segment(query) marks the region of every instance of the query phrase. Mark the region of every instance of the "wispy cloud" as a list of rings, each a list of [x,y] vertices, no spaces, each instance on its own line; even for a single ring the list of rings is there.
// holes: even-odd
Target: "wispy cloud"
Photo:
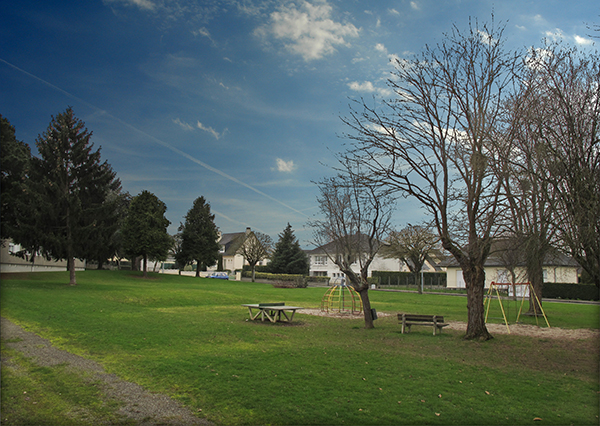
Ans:
[[[156,4],[149,0],[104,0],[105,3],[124,3],[124,4],[138,7],[143,10],[145,10],[154,11],[156,8]]]
[[[293,53],[301,55],[305,61],[320,59],[335,52],[337,46],[348,46],[348,38],[358,37],[360,31],[353,24],[336,22],[331,18],[332,8],[326,2],[315,4],[303,1],[298,8],[294,3],[281,6],[278,11],[271,13],[269,23],[258,28],[254,33],[265,38],[270,34],[279,40],[283,40],[286,48]]]
[[[415,1],[411,1],[410,4],[410,5],[413,10],[418,10],[416,11],[420,10],[420,8],[419,4]]]
[[[187,123],[183,122],[178,118],[172,120],[174,123],[178,125],[183,129],[187,131],[191,131],[195,128],[191,125]]]
[[[218,132],[214,129],[212,127],[203,125],[199,120],[197,123],[197,127],[200,129],[209,133],[218,140],[225,135],[228,131],[227,127],[220,133]]]
[[[246,183],[198,159],[166,142],[153,136],[146,132],[126,122],[114,115],[50,83],[0,58],[1,62],[51,88],[56,90],[106,116],[134,132],[142,136],[147,141],[167,149],[184,158],[224,178],[248,189],[304,217],[307,215],[299,210],[292,207],[278,199],[269,195]]]
[[[297,168],[293,161],[294,160],[286,161],[280,158],[277,158],[276,161],[277,171],[282,172],[291,172],[295,170]]]

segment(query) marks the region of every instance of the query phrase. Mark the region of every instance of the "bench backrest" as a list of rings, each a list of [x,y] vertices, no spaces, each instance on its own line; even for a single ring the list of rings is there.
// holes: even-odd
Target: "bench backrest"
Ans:
[[[398,318],[401,322],[403,319],[407,321],[430,322],[433,322],[435,316],[435,321],[438,322],[444,322],[444,320],[443,316],[434,315],[412,314],[398,314]]]

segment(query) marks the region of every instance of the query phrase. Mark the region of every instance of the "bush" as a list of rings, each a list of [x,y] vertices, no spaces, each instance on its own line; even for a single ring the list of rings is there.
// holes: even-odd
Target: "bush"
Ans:
[[[416,285],[414,275],[410,272],[382,271],[373,271],[372,276],[374,278],[378,278],[376,284],[383,285],[401,285],[403,286]],[[423,274],[424,286],[441,286],[446,287],[447,275],[445,272],[425,272]]]
[[[594,285],[562,283],[544,283],[542,291],[542,298],[553,298],[581,300],[599,300],[599,288]]]

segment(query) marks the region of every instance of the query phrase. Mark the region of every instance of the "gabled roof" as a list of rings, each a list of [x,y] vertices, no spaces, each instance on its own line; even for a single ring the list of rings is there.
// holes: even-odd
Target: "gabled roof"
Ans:
[[[240,232],[234,233],[222,234],[221,238],[218,243],[224,248],[223,256],[234,256],[239,248],[243,243],[246,236],[246,232]]]
[[[336,243],[333,241],[312,250],[305,251],[307,255],[318,255],[322,254],[324,255],[328,253],[331,255],[336,254]],[[360,235],[361,241],[367,248],[368,244],[368,237],[364,235]],[[358,237],[357,235],[349,237],[355,239],[358,244]],[[380,243],[376,240],[375,243],[377,245]]]

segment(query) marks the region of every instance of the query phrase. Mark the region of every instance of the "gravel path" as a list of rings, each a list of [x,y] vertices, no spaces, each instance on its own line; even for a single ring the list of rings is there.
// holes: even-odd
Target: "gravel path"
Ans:
[[[182,406],[176,401],[164,395],[150,393],[137,384],[119,379],[116,375],[106,373],[101,365],[95,362],[56,348],[47,340],[31,332],[25,330],[4,318],[0,318],[0,333],[7,346],[21,352],[40,366],[45,366],[49,367],[64,364],[76,371],[92,373],[94,379],[103,383],[103,391],[111,398],[117,399],[124,404],[118,413],[134,421],[136,425],[143,426],[166,425],[190,425],[213,426],[211,422],[197,417],[188,409]]]

